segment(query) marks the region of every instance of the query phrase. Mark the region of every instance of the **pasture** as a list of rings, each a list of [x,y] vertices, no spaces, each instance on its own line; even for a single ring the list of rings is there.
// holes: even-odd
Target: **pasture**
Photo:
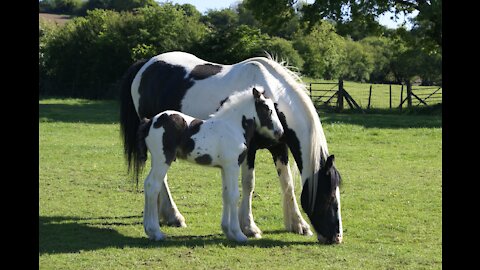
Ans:
[[[178,160],[169,171],[169,185],[177,206],[186,219],[188,228],[161,227],[168,237],[163,243],[148,240],[143,230],[142,217],[144,198],[142,181],[137,186],[126,174],[118,123],[119,108],[116,101],[93,101],[77,99],[40,99],[39,104],[39,257],[40,269],[313,269],[440,269],[442,261],[442,125],[441,115],[351,114],[320,113],[331,154],[335,154],[337,167],[344,178],[341,190],[344,242],[339,245],[318,245],[316,238],[286,233],[283,229],[280,187],[270,154],[264,150],[257,152],[256,169],[256,187],[253,202],[253,212],[257,224],[263,232],[263,239],[251,239],[245,244],[238,244],[225,238],[220,227],[221,211],[221,178],[219,169],[202,167]],[[296,190],[298,201],[301,187],[297,179]]]

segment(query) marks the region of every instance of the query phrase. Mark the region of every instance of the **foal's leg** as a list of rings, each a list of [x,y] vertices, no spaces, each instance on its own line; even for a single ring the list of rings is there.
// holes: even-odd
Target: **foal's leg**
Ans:
[[[254,166],[250,167],[246,158],[241,167],[242,175],[242,196],[241,203],[239,211],[239,220],[241,229],[245,235],[250,236],[257,238],[261,238],[261,231],[254,222],[254,218],[252,212],[252,200],[255,183],[255,175]]]
[[[284,224],[287,231],[305,235],[312,235],[309,224],[303,219],[296,200],[294,189],[294,182],[288,162],[288,149],[286,144],[279,144],[270,148],[269,148],[275,164],[281,185],[283,197],[283,202]]]
[[[168,165],[163,162],[155,162],[152,156],[152,168],[144,183],[145,202],[144,215],[144,228],[145,232],[149,238],[156,241],[162,240],[166,237],[160,230],[158,212],[158,198],[161,189],[161,185],[169,167]]]
[[[243,233],[240,228],[238,216],[237,204],[240,196],[238,186],[239,166],[225,166],[222,170],[222,181],[223,211],[222,220],[221,224],[222,228],[228,239],[230,239],[239,242],[247,242],[247,237]]]
[[[167,176],[166,174],[162,183],[161,182],[161,187],[158,200],[158,204],[159,218],[162,223],[171,226],[182,227],[186,227],[185,219],[178,209],[172,197],[168,185],[167,180]]]

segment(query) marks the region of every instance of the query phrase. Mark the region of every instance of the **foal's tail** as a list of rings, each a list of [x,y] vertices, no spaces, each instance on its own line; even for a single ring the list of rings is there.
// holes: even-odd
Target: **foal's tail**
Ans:
[[[139,60],[131,66],[129,68],[123,76],[120,91],[120,127],[122,139],[123,139],[124,153],[127,163],[127,169],[130,174],[132,166],[138,162],[135,160],[137,156],[137,132],[140,122],[140,120],[134,105],[131,94],[131,85],[136,75],[141,68],[148,60]]]
[[[148,136],[152,121],[149,119],[145,118],[139,122],[139,126],[137,132],[137,141],[135,154],[133,166],[137,187],[138,187],[138,180],[139,176],[143,169],[146,161],[148,157],[148,149],[146,144],[145,139]]]

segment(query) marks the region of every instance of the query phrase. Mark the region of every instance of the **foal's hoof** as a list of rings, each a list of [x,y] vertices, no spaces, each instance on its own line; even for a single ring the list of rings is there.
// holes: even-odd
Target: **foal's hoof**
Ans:
[[[233,233],[229,232],[227,235],[227,238],[234,241],[238,243],[246,243],[248,240],[247,236],[246,236],[241,232]]]
[[[166,236],[166,235],[160,232],[161,233],[147,234],[149,239],[155,241],[161,241],[165,240]]]

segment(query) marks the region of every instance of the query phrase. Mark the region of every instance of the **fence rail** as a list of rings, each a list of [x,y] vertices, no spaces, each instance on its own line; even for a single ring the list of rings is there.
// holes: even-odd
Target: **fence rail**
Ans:
[[[391,109],[396,108],[402,110],[405,106],[409,108],[416,106],[427,106],[440,103],[442,102],[442,86],[433,86],[429,87],[417,86],[413,87],[409,82],[404,85],[396,85],[392,84],[382,85],[367,85],[359,87],[354,83],[347,83],[349,91],[345,89],[343,80],[340,79],[338,82],[311,82],[307,84],[311,100],[317,106],[323,106],[332,107],[339,111],[344,110],[344,100],[351,109],[355,109],[363,112],[363,109],[380,108],[387,108]],[[395,103],[400,105],[393,105]]]

